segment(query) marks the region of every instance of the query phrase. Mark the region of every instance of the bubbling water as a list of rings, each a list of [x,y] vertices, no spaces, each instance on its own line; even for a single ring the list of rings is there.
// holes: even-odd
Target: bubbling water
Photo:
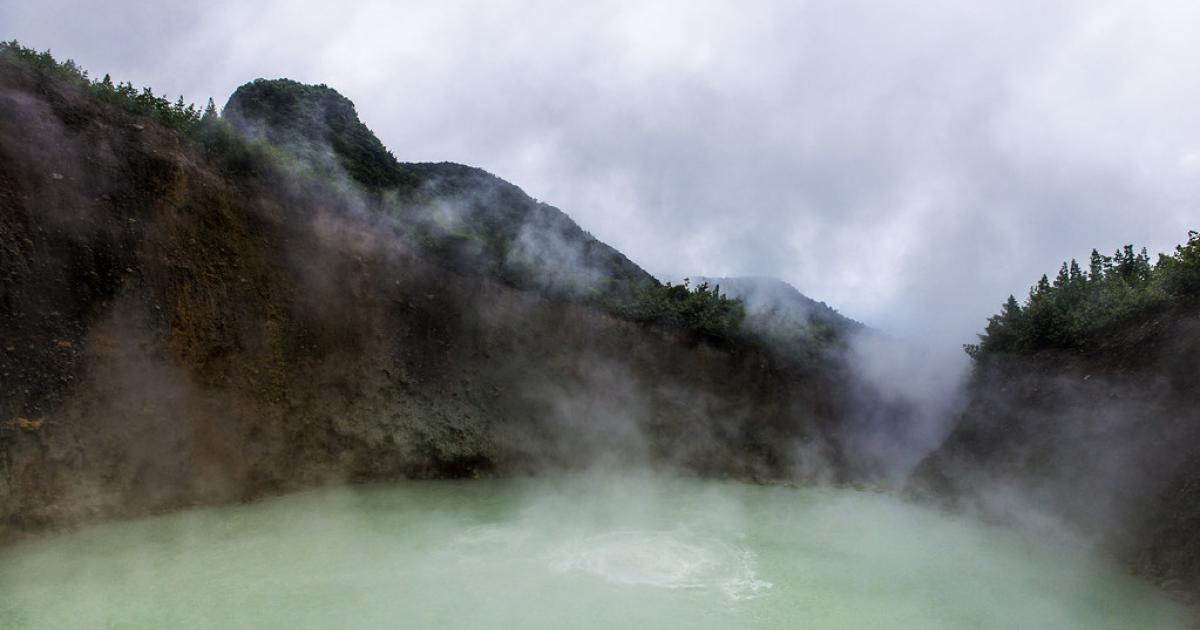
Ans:
[[[734,600],[753,597],[770,588],[770,583],[757,579],[755,571],[756,555],[752,550],[734,548],[716,539],[698,540],[679,532],[619,531],[591,536],[562,545],[551,552],[550,566],[560,571],[581,571],[614,583],[674,589],[682,588],[701,589],[710,588]]]
[[[0,628],[468,628],[793,628],[836,629],[1083,628],[1183,628],[1184,613],[1161,594],[1084,549],[1036,540],[1025,534],[918,507],[885,495],[844,490],[767,487],[670,477],[630,475],[539,480],[412,482],[311,492],[257,503],[99,526],[0,551]]]

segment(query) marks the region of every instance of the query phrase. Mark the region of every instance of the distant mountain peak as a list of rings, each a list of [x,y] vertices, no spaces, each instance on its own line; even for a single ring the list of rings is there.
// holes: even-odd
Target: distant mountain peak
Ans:
[[[808,297],[790,284],[780,279],[768,276],[714,277],[699,276],[691,279],[693,283],[707,282],[711,286],[718,285],[722,293],[743,300],[747,314],[746,326],[778,341],[839,339],[867,328],[863,324],[842,315],[826,304]]]
[[[509,285],[613,307],[628,303],[644,287],[657,284],[653,277],[616,250],[595,238],[559,209],[533,199],[516,186],[484,170],[456,163],[401,163],[359,118],[353,102],[326,85],[308,85],[285,79],[258,79],[236,89],[222,113],[241,134],[282,148],[321,175],[347,177],[375,198],[373,205],[399,218],[413,245],[434,262],[461,273],[490,276]]]

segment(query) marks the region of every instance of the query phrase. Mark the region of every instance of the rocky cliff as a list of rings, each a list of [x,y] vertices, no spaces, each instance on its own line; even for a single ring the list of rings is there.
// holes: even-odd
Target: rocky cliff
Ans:
[[[925,460],[913,478],[915,492],[1005,520],[1023,520],[1036,526],[1053,528],[1102,544],[1139,571],[1181,590],[1200,592],[1200,483],[1200,299],[1190,298],[1112,327],[1077,349],[1041,351],[1031,356],[993,357],[977,365],[968,408],[946,443]]]
[[[840,454],[827,433],[838,417],[838,368],[799,365],[751,341],[715,340],[619,317],[613,305],[653,279],[570,221],[505,184],[477,170],[449,164],[357,173],[345,161],[315,162],[270,138],[220,136],[202,140],[98,97],[84,87],[6,55],[0,60],[0,539],[100,518],[243,500],[332,481],[482,475],[635,463],[751,478],[797,478],[839,468]],[[585,244],[573,265],[601,270],[584,285],[566,284],[564,276],[534,273],[552,259],[511,255],[522,243]],[[413,211],[432,222],[431,207],[463,212],[414,228]]]

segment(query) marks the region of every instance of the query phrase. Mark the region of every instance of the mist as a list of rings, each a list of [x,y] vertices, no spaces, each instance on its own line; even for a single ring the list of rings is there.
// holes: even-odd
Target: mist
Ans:
[[[1165,252],[1187,231],[1198,194],[1196,88],[1180,78],[1196,75],[1198,12],[1192,3],[992,2],[965,7],[935,0],[895,6],[871,1],[840,5],[768,3],[751,11],[715,3],[607,3],[567,8],[532,2],[496,3],[485,10],[463,3],[415,4],[217,3],[198,8],[110,2],[101,15],[87,4],[58,0],[48,3],[7,3],[0,15],[10,35],[122,78],[196,101],[228,94],[248,77],[277,76],[337,85],[403,161],[448,160],[480,166],[563,208],[600,238],[662,277],[770,275],[892,334],[950,352],[969,341],[1007,294],[1023,294],[1033,280],[1066,258],[1137,242]],[[130,53],[122,41],[140,41],[156,55]]]
[[[27,545],[0,556],[0,584],[8,595],[0,605],[0,625],[103,627],[111,624],[192,627],[249,623],[261,627],[322,627],[343,622],[349,615],[367,625],[467,627],[514,624],[532,628],[646,625],[658,628],[793,628],[797,617],[824,628],[1007,628],[1016,625],[1101,628],[1182,627],[1180,614],[1162,596],[1076,547],[1048,546],[1015,533],[916,508],[884,495],[750,486],[669,476],[607,473],[534,480],[411,483],[305,493],[247,506],[181,514],[94,529],[48,544]]]
[[[819,5],[613,2],[567,8],[523,1],[497,4],[215,5],[203,9],[118,3],[107,20],[145,51],[73,23],[93,11],[66,0],[0,9],[21,43],[54,50],[58,57],[0,42],[0,592],[0,626],[326,626],[352,619],[366,626],[677,627],[1181,627],[1200,593],[1200,371],[1200,240],[1192,207],[1200,186],[1194,76],[1200,13],[1190,5],[949,3]],[[233,92],[223,110],[198,111],[119,82],[129,79],[196,99]],[[1149,249],[1069,268],[1059,262],[1133,242]]]

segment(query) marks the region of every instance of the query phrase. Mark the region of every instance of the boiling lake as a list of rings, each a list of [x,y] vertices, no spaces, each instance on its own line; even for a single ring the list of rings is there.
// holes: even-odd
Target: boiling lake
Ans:
[[[629,475],[473,481],[419,481],[321,490],[231,507],[191,510],[165,516],[105,524],[0,550],[0,628],[673,628],[952,629],[973,628],[1106,629],[1185,627],[1184,612],[1158,591],[1085,548],[907,503],[889,495],[842,489],[773,487],[665,476]]]

